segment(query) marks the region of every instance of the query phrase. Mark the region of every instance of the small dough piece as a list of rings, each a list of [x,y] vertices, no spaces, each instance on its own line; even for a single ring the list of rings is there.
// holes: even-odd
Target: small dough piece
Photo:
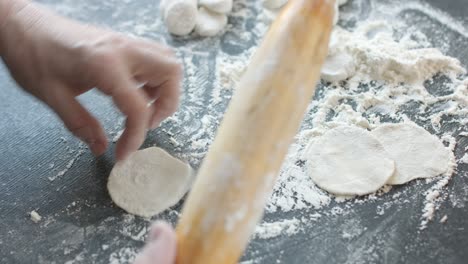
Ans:
[[[278,9],[284,6],[288,1],[289,0],[263,0],[263,6],[269,9]]]
[[[199,11],[198,17],[195,29],[195,32],[201,36],[207,37],[214,36],[223,30],[226,25],[228,20],[226,15],[213,12],[207,9],[202,7]]]
[[[339,0],[335,1],[337,2],[339,6],[341,6],[347,4],[348,0]]]
[[[233,4],[233,0],[199,0],[199,5],[211,11],[219,13],[226,14],[230,13],[232,10]]]
[[[151,217],[178,203],[189,189],[192,182],[192,171],[189,165],[171,156],[166,152],[159,148],[153,147],[138,151],[131,155],[126,161],[117,163],[112,170],[107,185],[109,193],[113,201],[120,207],[129,213],[145,217]]]
[[[191,33],[195,27],[198,13],[196,0],[166,0],[161,2],[160,7],[160,11],[163,15],[163,20],[167,28],[170,33],[175,35],[182,36],[187,35]]]
[[[30,217],[33,222],[36,223],[40,222],[42,218],[35,210],[34,210],[30,212]]]
[[[337,1],[335,1],[334,11],[333,24],[334,25],[336,25],[338,23],[339,19],[339,2]]]
[[[435,177],[444,173],[448,170],[451,156],[449,151],[438,138],[419,126],[411,123],[403,123],[399,124],[385,124],[378,127],[371,132],[382,144],[396,164],[396,170],[394,175],[389,179],[388,184],[404,184],[414,179]]]
[[[328,131],[320,137],[311,141],[306,151],[307,163],[307,171],[312,179],[318,186],[331,193],[339,195],[365,195],[376,191],[384,185],[393,174],[395,169],[394,161],[390,159],[388,154],[380,143],[366,130],[360,128],[348,126],[340,126]]]
[[[331,82],[336,82],[344,80],[350,77],[355,74],[356,70],[356,66],[354,62],[354,58],[346,52],[342,51],[343,52],[338,52],[334,54],[330,54],[326,59],[323,65],[321,72],[321,77],[325,80]]]

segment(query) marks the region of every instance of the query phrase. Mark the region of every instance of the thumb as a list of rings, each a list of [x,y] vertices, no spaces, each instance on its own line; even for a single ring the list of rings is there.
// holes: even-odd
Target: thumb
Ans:
[[[172,264],[175,262],[176,244],[176,238],[175,233],[171,226],[166,223],[160,222],[156,222],[153,226],[148,236],[148,241],[146,245],[142,251],[135,260],[134,264]]]

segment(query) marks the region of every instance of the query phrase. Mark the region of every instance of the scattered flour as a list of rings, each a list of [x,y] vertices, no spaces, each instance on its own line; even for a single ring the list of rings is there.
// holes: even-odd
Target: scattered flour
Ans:
[[[49,181],[53,181],[65,175],[72,167],[75,163],[81,156],[85,151],[86,148],[85,147],[81,142],[80,144],[76,154],[73,158],[68,161],[64,169],[63,169],[53,176],[48,177]],[[56,165],[55,164],[51,166],[52,168]]]
[[[110,254],[108,263],[111,264],[117,264],[132,263],[135,259],[137,254],[137,250],[135,248],[127,247],[128,248],[123,248],[118,251],[114,252]]]
[[[305,119],[295,141],[290,148],[269,201],[266,207],[267,213],[301,211],[307,212],[306,219],[297,222],[292,219],[258,225],[256,238],[275,237],[279,226],[282,234],[287,234],[288,226],[294,226],[292,234],[323,216],[341,215],[362,204],[379,203],[376,207],[376,217],[383,215],[394,205],[414,206],[416,198],[409,193],[412,189],[405,186],[393,192],[389,185],[374,193],[358,199],[351,197],[333,197],[315,186],[306,172],[302,155],[312,136],[342,124],[349,124],[371,129],[385,122],[399,122],[412,121],[443,140],[450,150],[454,150],[458,140],[453,137],[454,131],[447,127],[448,122],[455,123],[458,128],[468,126],[468,78],[460,62],[445,54],[456,55],[448,38],[448,32],[455,32],[462,41],[468,38],[467,26],[426,4],[418,1],[382,1],[372,5],[370,13],[364,16],[349,7],[361,5],[366,1],[354,0],[341,11],[339,23],[335,30],[342,33],[330,44],[330,54],[344,54],[353,58],[344,74],[330,83],[324,81],[319,86],[314,99],[309,106]],[[205,155],[215,135],[224,108],[264,33],[275,16],[275,12],[263,10],[261,1],[251,1],[237,0],[229,16],[230,21],[222,38],[208,38],[189,42],[176,48],[185,66],[186,79],[182,110],[165,122],[184,128],[180,130],[165,127],[160,130],[181,144],[175,147],[176,157],[198,164]],[[448,216],[438,217],[437,210],[449,198],[453,205],[463,206],[464,202],[458,201],[446,190],[457,165],[466,163],[468,157],[466,153],[452,162],[448,173],[430,180],[419,180],[414,184],[426,191],[420,209],[421,220],[420,229],[425,229],[430,221],[446,223]],[[114,26],[123,33],[152,38],[166,44],[171,42],[157,33],[163,22],[154,18],[154,13],[145,9],[138,13],[132,21],[121,21]],[[56,8],[64,14],[73,14],[79,18],[93,7],[71,0],[65,0]],[[109,263],[127,263],[133,261],[138,249],[125,245],[119,250],[109,253]],[[134,240],[142,241],[145,231],[138,224],[132,224],[136,228],[127,230],[120,228],[120,233]],[[414,12],[419,12],[441,24],[436,25],[415,20]],[[208,65],[212,60],[216,56],[216,67],[214,73]],[[355,235],[345,230],[342,238],[349,239]],[[207,46],[220,46],[214,55]],[[70,11],[68,6],[78,6],[79,12]],[[117,10],[113,17],[118,18],[122,12]],[[233,48],[226,51],[220,43]],[[393,200],[387,202],[383,201],[384,196]],[[286,226],[283,221],[294,221]],[[244,263],[257,263],[253,260]],[[214,77],[216,82],[211,86]]]
[[[441,134],[441,123],[444,116],[451,116],[458,119],[461,125],[467,125],[467,113],[468,100],[466,70],[457,59],[445,55],[440,50],[431,47],[428,36],[413,27],[401,36],[397,34],[403,27],[399,21],[392,23],[380,19],[359,22],[354,29],[335,28],[334,36],[330,45],[330,57],[339,54],[351,58],[343,71],[338,67],[339,77],[330,84],[324,84],[317,92],[316,99],[311,103],[301,130],[290,150],[281,171],[273,193],[266,208],[268,212],[300,210],[311,208],[321,209],[329,204],[333,197],[320,190],[307,176],[304,169],[304,161],[300,158],[306,145],[314,134],[325,132],[320,128],[330,129],[338,125],[349,124],[360,126],[367,129],[375,128],[383,122],[400,122],[411,121],[417,123],[438,136],[450,140],[450,134]],[[212,93],[214,103],[221,102],[222,89],[234,88],[248,64],[248,59],[255,50],[251,49],[235,56],[221,53],[217,58],[217,84]],[[456,162],[449,162],[450,167],[446,175],[429,181],[437,182],[429,189],[422,211],[421,227],[425,227],[432,218],[441,201],[448,195],[433,196],[434,192],[445,193],[444,189],[453,173]],[[435,94],[429,87],[437,76],[445,76],[447,80],[443,83],[451,92],[444,95]],[[391,15],[400,13],[403,7],[396,8],[383,5],[382,9],[377,9],[375,13],[387,12],[390,20]],[[406,107],[413,102],[418,102],[415,116],[405,111]],[[428,11],[426,6],[410,4],[411,8]],[[389,187],[377,195],[370,195],[368,199],[378,199],[379,195],[388,192]],[[258,19],[268,25],[270,19],[264,14]],[[384,214],[386,208],[382,206],[378,214]],[[257,26],[261,30],[268,28],[263,26]],[[349,66],[351,60],[354,64]]]
[[[461,163],[468,164],[468,153],[465,153],[463,157],[458,161]]]
[[[270,223],[266,222],[258,224],[255,229],[254,237],[265,239],[273,238],[282,235],[291,235],[296,234],[299,230],[300,220],[294,218],[292,219],[287,219],[275,222]]]

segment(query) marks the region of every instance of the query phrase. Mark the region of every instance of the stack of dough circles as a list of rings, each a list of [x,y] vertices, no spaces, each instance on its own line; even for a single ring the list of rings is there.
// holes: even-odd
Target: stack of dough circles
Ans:
[[[231,11],[233,7],[233,0],[200,0],[197,4],[197,0],[162,0],[160,3],[160,12],[164,22],[169,32],[175,35],[182,36],[190,34],[194,30],[198,35],[206,37],[214,36],[221,32],[226,27],[228,18],[227,16]]]
[[[364,129],[348,126],[339,126],[328,131],[317,138],[312,139],[306,149],[307,171],[314,182],[323,189],[331,193],[339,195],[364,195],[374,192],[386,184],[396,185],[403,184],[415,179],[436,177],[447,172],[454,157],[452,152],[444,146],[438,138],[422,128],[412,123],[402,123],[398,124],[382,124],[370,132]]]
[[[310,176],[317,185],[328,192],[340,195],[365,195],[376,191],[384,185],[393,174],[395,170],[395,164],[390,158],[382,145],[366,130],[360,128],[348,126],[341,126],[330,130],[317,139],[311,142],[307,149],[307,169]]]
[[[197,23],[195,27],[195,31],[198,35],[207,37],[210,36],[214,36],[224,29],[227,24],[228,19],[226,15],[218,13],[211,11],[203,7],[199,9],[198,19],[197,17]]]
[[[109,193],[113,201],[120,207],[129,213],[145,217],[151,217],[161,212],[178,203],[183,197],[189,189],[192,182],[192,170],[189,165],[171,156],[160,148],[153,147],[138,151],[131,155],[127,160],[117,163],[112,170],[107,185]]]
[[[228,20],[227,14],[231,12],[233,5],[233,0],[199,0],[199,12],[195,28],[195,32],[199,35],[205,37],[209,37],[217,35],[219,33],[226,27]]]

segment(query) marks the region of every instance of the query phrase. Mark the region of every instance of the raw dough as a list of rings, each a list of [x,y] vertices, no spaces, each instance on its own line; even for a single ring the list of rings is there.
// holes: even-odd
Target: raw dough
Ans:
[[[311,178],[318,186],[331,193],[342,195],[365,195],[376,191],[384,185],[393,174],[395,169],[394,162],[390,159],[388,154],[380,143],[366,130],[360,128],[348,126],[340,126],[326,132],[320,137],[312,141],[309,145],[306,151],[307,159],[307,170]]]
[[[210,10],[211,11],[224,14],[230,13],[232,9],[233,5],[233,0],[199,0],[199,4],[200,6]]]
[[[196,0],[165,0],[160,2],[160,11],[162,14],[164,22],[168,30],[172,34],[182,36],[187,35],[191,33],[195,27],[198,13]]]
[[[424,129],[414,124],[408,123],[400,124],[387,124],[380,126],[371,132],[381,143],[389,154],[396,164],[396,169],[395,173],[388,181],[389,184],[402,184],[418,178],[427,178],[437,176],[446,172],[450,163],[450,152],[436,136],[432,135]]]
[[[271,9],[276,9],[280,8],[285,5],[288,1],[289,0],[263,0],[263,4],[266,8]]]
[[[120,207],[129,213],[145,217],[151,217],[178,203],[188,190],[192,182],[192,172],[190,166],[171,156],[163,150],[159,148],[154,147],[138,151],[130,156],[125,162],[116,164],[113,169],[109,178],[107,187],[112,200]]]
[[[40,222],[42,218],[35,210],[34,210],[30,212],[30,217],[33,222],[36,223]]]
[[[227,17],[225,14],[221,14],[213,12],[207,9],[202,7],[200,8],[195,29],[195,32],[201,36],[207,37],[211,36],[215,36],[217,34],[222,31],[227,24]]]

